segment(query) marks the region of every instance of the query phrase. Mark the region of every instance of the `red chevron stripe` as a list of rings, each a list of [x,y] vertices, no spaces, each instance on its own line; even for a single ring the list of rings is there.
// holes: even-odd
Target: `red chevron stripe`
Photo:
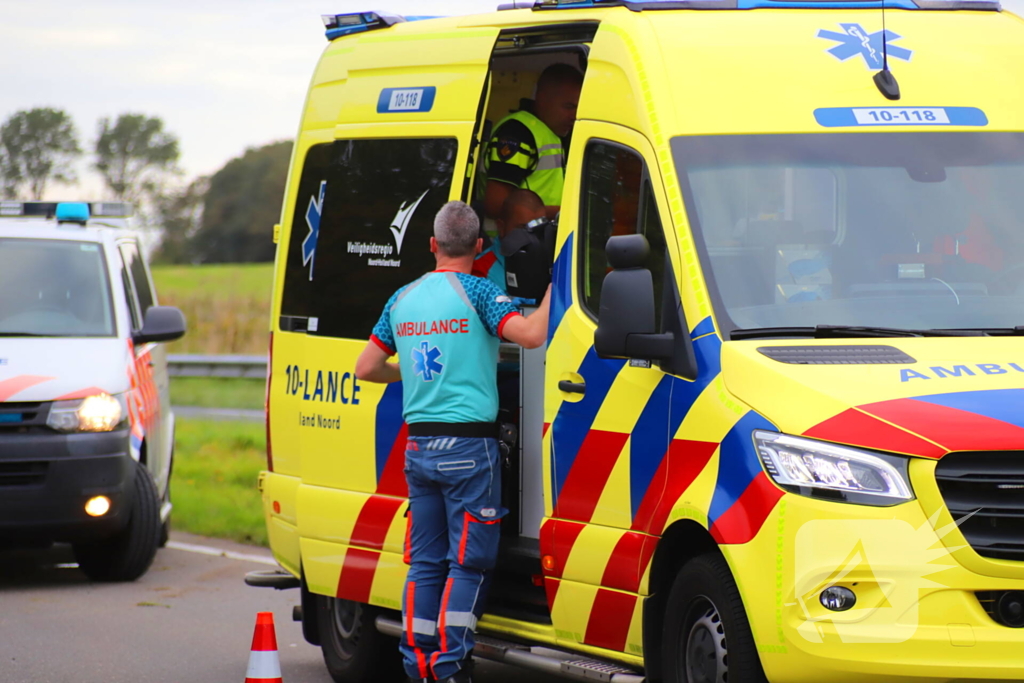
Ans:
[[[377,495],[372,495],[364,504],[355,523],[350,541],[351,545],[379,550],[383,549],[387,534],[398,511],[405,502],[403,499]]]
[[[861,410],[898,425],[925,438],[942,445],[949,451],[970,450],[1015,450],[1024,448],[1024,428],[975,413],[912,399],[897,399],[861,406]]]
[[[378,552],[351,547],[347,549],[339,579],[336,596],[340,598],[362,603],[369,603],[373,580],[380,555]]]
[[[542,526],[540,536],[540,547],[542,555],[551,555],[554,560],[554,567],[550,570],[543,570],[546,577],[561,578],[566,562],[577,539],[585,527],[584,524],[562,520],[548,519]]]
[[[592,518],[601,495],[605,489],[608,479],[629,436],[625,433],[591,430],[586,436],[558,497],[554,513],[555,517],[589,522]]]
[[[718,447],[718,443],[676,439],[671,442],[667,456],[663,459],[637,510],[632,529],[656,535],[661,535],[673,507],[677,501],[704,469]]]
[[[406,443],[408,439],[408,426],[403,422],[394,442],[377,487],[377,494],[396,496],[404,498],[408,498],[408,488],[404,473]]]
[[[933,458],[940,458],[947,451],[938,446],[857,409],[849,409],[803,432],[805,436],[849,445]]]
[[[716,541],[721,544],[742,544],[748,542],[754,538],[784,492],[772,483],[764,472],[760,472],[735,503],[715,521],[710,530]]]
[[[552,612],[560,583],[560,579],[545,577],[545,589],[549,611]]]
[[[584,640],[586,644],[619,652],[626,650],[626,641],[631,623],[635,606],[638,596],[599,588],[592,608]]]
[[[22,375],[5,380],[0,381],[0,402],[5,401],[12,396],[26,389],[41,383],[55,379],[52,377],[47,377],[27,375]]]
[[[640,533],[627,532],[620,539],[612,552],[605,569],[601,582],[601,586],[637,593],[642,577],[653,556],[658,541],[655,537]]]

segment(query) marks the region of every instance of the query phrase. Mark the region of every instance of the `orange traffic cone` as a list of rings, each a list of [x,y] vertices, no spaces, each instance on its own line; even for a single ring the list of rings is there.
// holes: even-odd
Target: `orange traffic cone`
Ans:
[[[257,617],[245,683],[283,683],[281,674],[273,616],[273,612],[259,612]]]

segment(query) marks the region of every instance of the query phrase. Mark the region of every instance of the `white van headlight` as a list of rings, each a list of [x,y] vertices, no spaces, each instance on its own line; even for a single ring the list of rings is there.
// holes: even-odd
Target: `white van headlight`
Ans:
[[[106,394],[97,394],[86,398],[53,402],[47,421],[47,426],[59,432],[107,432],[113,430],[126,419],[128,413],[125,394],[113,396]]]
[[[756,449],[767,473],[782,488],[801,495],[843,502],[882,506],[893,505],[912,500],[914,495],[908,481],[908,458],[892,455],[884,455],[771,432],[755,431],[753,436]]]

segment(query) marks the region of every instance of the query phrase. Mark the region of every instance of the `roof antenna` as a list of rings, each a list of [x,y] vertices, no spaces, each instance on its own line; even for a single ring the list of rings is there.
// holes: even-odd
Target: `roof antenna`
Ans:
[[[901,99],[900,87],[894,76],[890,70],[888,64],[887,47],[888,39],[885,16],[885,0],[881,0],[882,6],[882,19],[883,25],[882,38],[883,66],[882,70],[874,75],[873,79],[880,92],[888,99],[893,101]]]

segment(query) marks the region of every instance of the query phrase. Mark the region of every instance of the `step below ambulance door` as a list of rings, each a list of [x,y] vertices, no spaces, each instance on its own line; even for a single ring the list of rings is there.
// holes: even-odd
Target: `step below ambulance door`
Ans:
[[[362,35],[351,49],[328,50],[314,80],[298,145],[296,165],[302,163],[291,220],[279,324],[282,331],[302,334],[303,344],[292,343],[293,335],[275,336],[274,365],[281,369],[284,400],[273,404],[273,426],[282,436],[281,452],[297,441],[303,483],[320,487],[339,502],[323,516],[354,517],[334,490],[405,497],[403,467],[406,430],[402,417],[402,384],[380,385],[354,379],[355,362],[393,292],[436,267],[429,247],[435,215],[445,203],[466,198],[466,175],[498,29],[470,27],[426,33],[414,23]],[[393,503],[386,513],[401,514]]]

